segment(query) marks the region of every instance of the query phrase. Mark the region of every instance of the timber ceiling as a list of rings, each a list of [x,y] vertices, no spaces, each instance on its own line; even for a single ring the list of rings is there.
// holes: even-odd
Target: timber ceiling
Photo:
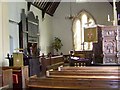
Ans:
[[[30,6],[32,5],[36,7],[41,10],[42,10],[42,18],[44,18],[45,13],[50,14],[48,15],[53,16],[61,0],[30,0],[32,1],[27,0],[25,0],[29,2],[27,2],[28,6],[28,10],[30,10]]]

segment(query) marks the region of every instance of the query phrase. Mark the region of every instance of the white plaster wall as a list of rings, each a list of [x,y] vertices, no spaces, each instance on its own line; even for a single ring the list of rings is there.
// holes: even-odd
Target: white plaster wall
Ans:
[[[53,37],[58,36],[60,39],[61,37],[62,43],[63,41],[63,46],[61,50],[64,54],[68,54],[69,50],[73,49],[72,31],[71,30],[72,25],[72,21],[64,18],[69,15],[70,11],[70,3],[68,2],[61,2],[54,15],[53,22]],[[112,17],[113,20],[113,11],[112,7],[109,3],[105,2],[99,3],[100,2],[87,3],[89,2],[83,3],[78,3],[72,2],[72,14],[76,14],[80,12],[80,11],[84,9],[85,10],[92,14],[95,19],[97,23],[97,24],[108,25],[112,25],[112,23],[111,22],[107,22],[107,18],[108,14]]]
[[[9,22],[9,31],[10,33],[9,34],[13,39],[13,50],[14,52],[16,48],[19,48],[19,28],[17,22],[18,24],[19,23],[21,19],[20,16],[21,18],[20,14],[22,9],[24,8],[26,12],[27,8],[26,10],[27,6],[27,3],[25,2],[8,2],[8,4],[9,10],[8,8],[9,12],[8,10],[9,15],[7,16],[9,16],[9,20],[15,21],[16,23],[13,23]],[[12,53],[13,52],[9,53],[12,54]],[[12,42],[10,42],[11,44]],[[10,44],[9,45],[10,48]]]
[[[10,53],[10,41],[9,36],[12,36],[13,38],[13,49],[15,49],[19,47],[19,31],[18,24],[16,24],[20,22],[20,17],[21,9],[25,9],[27,15],[27,3],[25,2],[7,2],[6,4],[0,3],[0,31],[1,29],[0,38],[0,51],[1,49],[0,56],[0,65],[2,65],[3,61],[7,55],[7,53]],[[53,33],[52,24],[52,17],[46,14],[45,13],[45,18],[42,22],[41,10],[40,10],[33,6],[31,6],[31,11],[33,11],[36,16],[37,14],[39,19],[39,23],[40,39],[40,43],[39,45],[41,49],[41,52],[46,54],[50,51],[50,47],[52,39],[52,31]],[[8,21],[10,20],[14,21],[17,23],[12,23]]]
[[[39,45],[41,49],[41,52],[47,54],[50,50],[50,46],[52,35],[52,29],[53,31],[52,26],[52,17],[46,14],[45,13],[45,18],[42,22],[42,17],[41,10],[38,9],[32,5],[31,6],[30,11],[34,11],[32,12],[36,15],[35,16],[37,15],[39,19],[39,25],[40,39],[40,43]],[[14,21],[16,22],[20,22],[20,17],[21,9],[22,9],[24,8],[26,12],[27,15],[27,8],[26,10],[27,6],[27,3],[23,2],[9,2],[9,19]],[[13,45],[14,49],[15,49],[19,47],[19,38],[18,25],[14,23],[9,23],[10,35],[14,38],[13,43],[14,47]]]
[[[2,66],[2,3],[0,1],[0,33],[1,31],[0,36],[0,51],[1,49],[0,54],[0,66]]]
[[[25,2],[8,2],[9,12],[9,19],[14,20],[12,21],[20,22],[20,17],[21,9],[23,9],[24,8],[26,12],[27,10],[27,3]]]
[[[10,41],[9,36],[12,36],[13,38],[13,49],[19,48],[19,29],[17,23],[19,23],[20,21],[20,17],[21,9],[25,9],[26,12],[27,10],[27,3],[25,2],[8,2],[4,3],[4,4],[0,2],[0,32],[1,30],[0,37],[0,51],[1,49],[0,54],[0,65],[2,65],[3,61],[7,55],[7,53],[10,53]],[[36,16],[37,14],[39,18],[39,22],[40,38],[40,45],[39,45],[41,49],[41,52],[46,54],[50,51],[50,47],[52,39],[52,17],[46,14],[45,17],[44,21],[42,21],[41,10],[38,9],[33,6],[31,6],[31,10],[33,11]],[[16,22],[16,23],[12,23],[8,21],[11,20]]]
[[[0,63],[3,64],[5,63],[3,62],[6,62],[5,58],[7,54],[8,52],[9,54],[9,43],[8,45],[9,41],[9,32],[8,27],[9,29],[8,24],[8,3],[0,2],[2,3],[1,6],[1,10],[2,10],[1,14],[2,18],[1,21],[2,25],[1,32],[2,33],[1,36],[1,44],[2,42],[1,46],[1,50],[0,53],[1,51],[0,55],[1,53],[1,58]]]

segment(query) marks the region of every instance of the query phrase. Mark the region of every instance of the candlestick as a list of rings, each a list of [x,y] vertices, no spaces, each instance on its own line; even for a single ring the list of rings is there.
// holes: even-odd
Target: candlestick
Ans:
[[[108,21],[110,21],[110,15],[108,15]]]
[[[58,67],[58,71],[61,71],[61,67]]]
[[[46,71],[46,76],[49,76],[49,71]]]

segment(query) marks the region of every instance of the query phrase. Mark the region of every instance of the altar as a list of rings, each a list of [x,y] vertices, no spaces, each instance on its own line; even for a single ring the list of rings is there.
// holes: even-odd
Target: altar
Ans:
[[[90,66],[92,64],[93,56],[93,51],[74,51],[74,54],[72,55],[70,55],[70,66],[79,66],[77,67],[82,66],[80,67],[85,66]]]

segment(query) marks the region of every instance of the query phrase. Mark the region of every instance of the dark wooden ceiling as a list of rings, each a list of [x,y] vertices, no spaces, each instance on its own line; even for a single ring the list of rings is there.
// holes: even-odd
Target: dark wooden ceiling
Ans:
[[[28,5],[28,10],[30,10],[30,6],[32,5],[36,7],[41,10],[42,10],[42,18],[44,18],[45,13],[49,14],[49,15],[53,16],[61,0],[30,0],[32,1],[26,0]]]

